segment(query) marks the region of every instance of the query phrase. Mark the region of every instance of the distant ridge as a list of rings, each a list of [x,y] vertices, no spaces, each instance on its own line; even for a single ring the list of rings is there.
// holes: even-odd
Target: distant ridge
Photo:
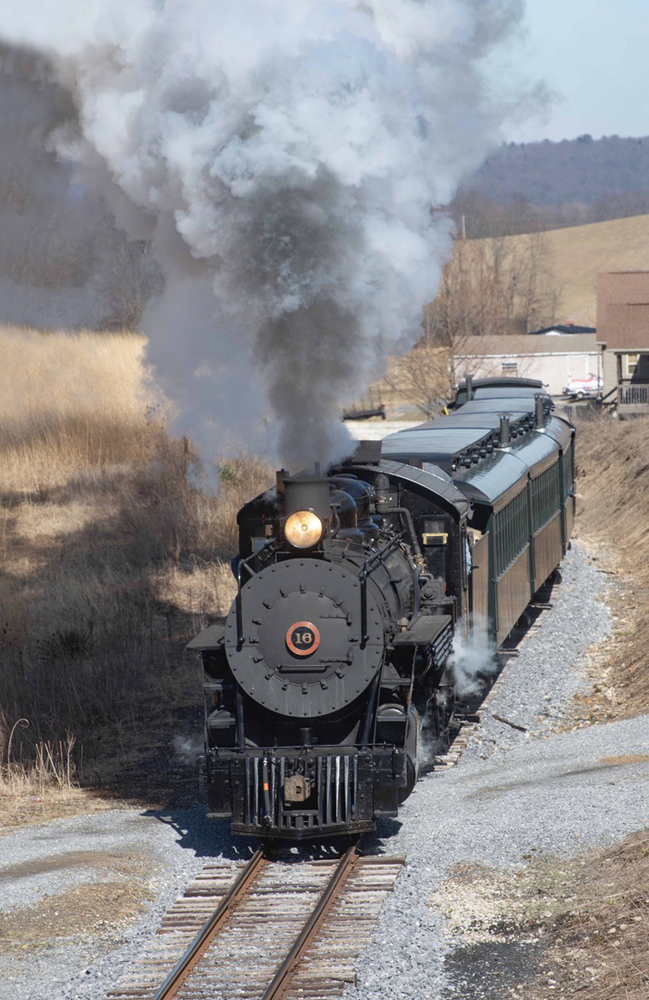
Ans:
[[[636,193],[649,194],[649,137],[625,138],[614,136],[593,140],[588,134],[573,140],[550,141],[522,144],[508,143],[490,156],[475,176],[474,181],[489,198],[502,202],[516,195],[538,206],[545,206],[579,202],[590,205],[613,195]]]
[[[489,157],[477,173],[467,180],[449,207],[460,232],[471,238],[505,235],[593,223],[649,213],[649,137],[625,138],[614,136],[594,140],[587,134],[576,139],[559,142],[546,141],[526,144],[507,143]]]

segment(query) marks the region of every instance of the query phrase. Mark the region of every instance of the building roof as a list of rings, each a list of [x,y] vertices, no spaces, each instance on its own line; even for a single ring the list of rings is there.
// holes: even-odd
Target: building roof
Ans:
[[[541,380],[507,376],[501,375],[483,378],[472,378],[472,401],[498,399],[506,399],[514,405],[534,396],[545,388]],[[466,377],[459,382],[455,399],[447,406],[451,410],[458,409],[467,403],[467,385]]]
[[[532,337],[528,334],[487,337],[472,337],[465,340],[457,354],[457,358],[504,357],[511,357],[539,354],[569,354],[596,353],[596,334],[594,330],[589,335],[561,336],[544,338],[540,337]]]
[[[532,331],[528,331],[528,336],[549,334],[550,335],[566,335],[595,333],[597,328],[589,326],[584,326],[573,324],[558,324],[553,326]]]

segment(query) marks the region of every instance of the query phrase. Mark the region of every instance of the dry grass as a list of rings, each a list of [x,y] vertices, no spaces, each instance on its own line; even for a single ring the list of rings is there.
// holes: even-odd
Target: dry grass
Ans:
[[[88,948],[88,935],[92,931],[94,949],[98,938],[114,939],[118,930],[128,927],[153,897],[151,890],[132,879],[128,882],[113,879],[100,881],[70,887],[59,893],[45,896],[38,904],[12,909],[10,913],[0,913],[0,954],[7,957],[17,953],[23,960],[30,954],[37,954],[63,937],[78,941],[82,936]]]
[[[18,719],[12,728],[5,747],[4,762],[0,767],[0,826],[12,826],[36,820],[86,811],[84,797],[78,785],[77,765],[74,753],[76,739],[68,733],[65,740],[36,740],[31,757],[15,763],[12,759],[12,750],[16,731],[28,728],[28,720]]]
[[[646,1000],[649,993],[649,834],[645,831],[634,835],[614,847],[584,856],[569,865],[546,863],[531,877],[527,876],[529,894],[542,892],[543,906],[549,906],[554,913],[552,921],[546,922],[543,930],[550,938],[546,960],[552,964],[538,986],[529,990],[530,1000],[546,1000],[548,976],[556,983],[551,996],[565,999],[578,997],[582,1000]]]
[[[646,1000],[649,991],[649,830],[632,835],[620,844],[571,857],[534,857],[535,846],[526,857],[528,864],[521,869],[492,869],[474,861],[459,862],[435,891],[429,903],[444,919],[446,932],[462,942],[451,968],[460,970],[460,985],[485,984],[485,993],[468,991],[471,997],[487,995],[494,1000],[548,1000],[549,996],[566,1000]],[[493,969],[503,978],[493,980]],[[485,973],[485,956],[491,957]]]
[[[87,850],[65,851],[17,862],[2,869],[3,880],[46,876],[50,873],[81,871],[86,875],[81,885],[70,885],[60,881],[51,885],[50,891],[36,902],[27,906],[15,906],[8,912],[0,913],[0,955],[11,964],[11,955],[24,960],[30,953],[40,952],[62,938],[82,939],[86,945],[92,943],[95,949],[102,940],[109,942],[122,937],[121,932],[143,908],[145,902],[153,898],[151,890],[152,859],[131,849],[103,851],[100,844],[94,843]]]
[[[200,465],[190,441],[171,439],[164,426],[169,407],[155,395],[142,362],[144,338],[125,334],[50,334],[0,329],[0,348],[5,362],[0,377],[0,554],[4,566],[0,582],[0,760],[5,763],[0,793],[14,791],[38,759],[39,747],[56,746],[70,731],[78,741],[74,757],[81,769],[79,747],[84,747],[84,770],[93,774],[105,753],[97,740],[112,743],[102,727],[129,729],[142,741],[168,713],[198,702],[198,676],[188,672],[183,645],[199,628],[228,608],[233,592],[229,561],[236,548],[235,514],[240,504],[269,483],[269,472],[261,462],[245,456],[231,461],[217,496],[193,486]],[[10,776],[7,770],[10,731],[20,717],[29,720],[29,728],[14,731]],[[121,736],[116,751],[126,752]]]
[[[608,660],[605,665],[604,677],[611,690],[609,717],[617,717],[649,711],[649,668],[645,638],[649,632],[649,510],[647,506],[649,491],[649,418],[621,422],[606,417],[592,422],[581,423],[578,428],[578,471],[577,488],[582,497],[579,501],[578,533],[588,541],[591,550],[599,550],[601,563],[611,573],[616,584],[613,600],[616,628]]]
[[[121,334],[103,335],[87,332],[72,334],[57,333],[45,334],[25,329],[0,328],[0,350],[3,360],[0,376],[0,446],[2,453],[2,492],[14,490],[41,500],[47,498],[51,490],[66,485],[72,476],[143,458],[149,449],[152,428],[150,418],[157,414],[164,416],[165,406],[148,383],[142,361],[145,339],[137,335]]]

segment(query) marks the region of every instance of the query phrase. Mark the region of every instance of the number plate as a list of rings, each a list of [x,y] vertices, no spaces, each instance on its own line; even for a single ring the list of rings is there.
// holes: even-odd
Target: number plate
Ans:
[[[314,624],[308,621],[302,621],[292,624],[288,629],[286,635],[286,643],[288,648],[294,655],[301,656],[307,656],[313,653],[319,647],[320,641],[320,633]]]

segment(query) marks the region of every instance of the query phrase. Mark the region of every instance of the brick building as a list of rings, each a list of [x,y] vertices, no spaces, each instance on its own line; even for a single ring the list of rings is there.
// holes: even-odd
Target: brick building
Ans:
[[[621,416],[635,412],[649,412],[649,271],[601,273],[597,277],[597,340],[601,353],[601,366],[605,396],[617,390],[618,411]]]

